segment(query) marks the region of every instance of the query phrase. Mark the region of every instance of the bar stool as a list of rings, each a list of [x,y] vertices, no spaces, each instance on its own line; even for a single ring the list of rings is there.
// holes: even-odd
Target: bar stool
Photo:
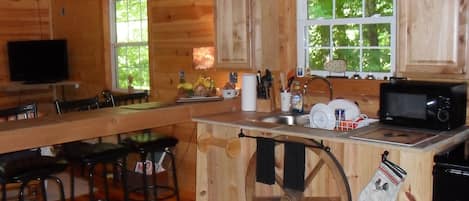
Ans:
[[[109,201],[109,189],[107,179],[107,175],[106,164],[111,163],[122,163],[125,169],[126,163],[126,159],[129,149],[123,145],[103,142],[95,143],[91,143],[81,141],[77,142],[74,142],[63,144],[62,149],[63,154],[69,161],[85,165],[88,169],[89,196],[91,201],[95,200],[93,189],[94,187],[94,175],[95,167],[99,164],[103,164],[103,172],[102,176],[104,181],[105,199]],[[56,108],[58,114],[77,111],[84,111],[88,110],[99,109],[99,104],[98,97],[68,101],[55,101]],[[71,200],[74,201],[74,169],[72,164],[70,169],[71,187]],[[124,173],[122,176],[122,186],[124,190],[124,200],[128,201],[127,178]]]
[[[139,154],[141,162],[143,166],[142,171],[143,172],[142,177],[143,185],[141,188],[133,189],[131,190],[136,190],[143,189],[144,199],[145,201],[149,201],[150,198],[148,190],[152,190],[153,200],[163,200],[175,196],[178,201],[180,200],[177,178],[175,159],[174,155],[170,149],[173,148],[177,145],[178,139],[164,134],[154,133],[149,129],[145,129],[140,133],[126,138],[121,142],[132,150],[131,151]],[[155,152],[162,152],[168,155],[171,162],[172,172],[173,186],[165,185],[157,185],[157,173],[153,164],[152,166],[152,185],[149,185],[147,180],[146,165],[147,156],[150,155],[151,162],[155,165]],[[103,95],[106,101],[114,107],[124,105],[148,102],[149,98],[148,91],[133,93],[129,94],[115,95],[108,91],[103,91]],[[165,189],[171,192],[163,197],[158,197],[158,188]]]
[[[57,177],[52,175],[64,171],[68,165],[67,161],[59,158],[48,156],[42,156],[39,149],[34,149],[32,150],[26,150],[3,154],[0,155],[0,181],[2,188],[2,201],[6,201],[7,192],[6,188],[7,184],[16,183],[21,183],[18,195],[18,200],[23,201],[24,199],[24,189],[28,184],[30,182],[34,180],[39,180],[41,185],[42,200],[47,201],[46,185],[45,181],[49,179],[54,180],[58,185],[60,193],[60,200],[65,201],[64,188],[61,180]],[[0,119],[4,121],[17,120],[35,118],[37,117],[37,105],[33,103],[31,104],[24,105],[17,107],[1,110],[0,111]]]

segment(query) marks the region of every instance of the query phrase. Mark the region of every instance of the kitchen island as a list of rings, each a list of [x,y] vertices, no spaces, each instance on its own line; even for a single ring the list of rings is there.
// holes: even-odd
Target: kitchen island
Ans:
[[[236,201],[251,200],[252,189],[249,189],[252,172],[251,164],[256,152],[256,140],[251,138],[239,138],[239,132],[249,136],[272,138],[285,137],[309,139],[313,139],[328,147],[343,169],[349,184],[353,200],[357,200],[360,192],[368,183],[377,169],[381,161],[381,155],[385,151],[389,152],[389,159],[407,171],[407,176],[402,186],[397,200],[406,201],[414,199],[423,201],[432,200],[432,184],[433,156],[451,146],[465,141],[469,137],[469,132],[464,128],[455,131],[412,146],[406,146],[353,139],[351,137],[379,125],[378,124],[348,132],[340,132],[283,125],[258,121],[262,116],[271,115],[266,113],[246,112],[232,112],[221,114],[192,118],[198,123],[197,134],[198,145],[197,156],[197,182],[196,197],[198,201],[232,200]],[[325,168],[321,168],[305,191],[305,195],[320,197],[333,197],[338,194],[336,176]],[[259,197],[282,194],[282,189],[277,187],[271,188],[263,184],[255,183],[256,193]],[[308,170],[315,168],[315,155],[307,153],[306,168]]]

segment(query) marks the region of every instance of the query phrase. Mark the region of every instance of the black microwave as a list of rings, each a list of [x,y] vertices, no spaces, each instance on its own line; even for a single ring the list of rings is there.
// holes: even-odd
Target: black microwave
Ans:
[[[380,86],[380,100],[379,117],[381,123],[401,126],[430,129],[435,130],[450,130],[465,124],[466,118],[466,97],[467,83],[441,82],[420,81],[402,80],[393,80],[388,83],[382,83]]]

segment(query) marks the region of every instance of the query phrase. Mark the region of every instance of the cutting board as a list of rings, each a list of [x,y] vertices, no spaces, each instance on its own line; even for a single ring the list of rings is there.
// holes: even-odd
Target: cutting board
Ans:
[[[182,98],[178,98],[176,101],[176,103],[181,103],[198,102],[214,101],[218,101],[223,100],[223,97],[217,96],[206,97],[194,96],[195,97]]]

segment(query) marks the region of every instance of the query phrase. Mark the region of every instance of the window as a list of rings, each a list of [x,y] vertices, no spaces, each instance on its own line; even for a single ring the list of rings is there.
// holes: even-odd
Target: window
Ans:
[[[298,22],[298,65],[309,67],[314,74],[323,75],[330,75],[324,69],[324,65],[327,61],[334,60],[345,60],[347,65],[347,77],[357,73],[362,76],[371,73],[376,77],[390,76],[394,71],[395,62],[396,18],[396,0],[298,0]]]
[[[147,0],[112,0],[112,5],[113,15],[111,18],[113,27],[112,32],[113,82],[115,89],[128,89],[129,81],[134,89],[149,89],[149,64],[148,41]]]

